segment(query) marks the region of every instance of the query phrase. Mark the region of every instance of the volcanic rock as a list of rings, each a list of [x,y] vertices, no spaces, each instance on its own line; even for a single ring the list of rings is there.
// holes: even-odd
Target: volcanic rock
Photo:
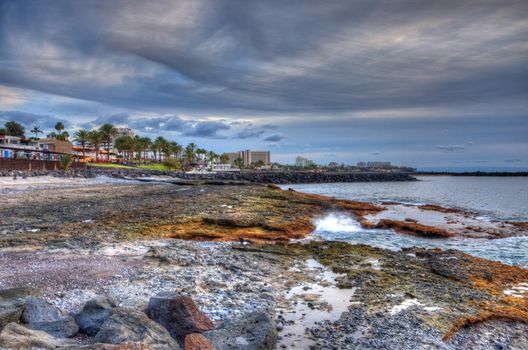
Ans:
[[[201,333],[213,328],[212,322],[195,304],[191,298],[172,294],[161,294],[151,298],[149,302],[148,311],[149,317],[165,327],[170,333],[174,339],[184,340],[187,335],[193,333]]]
[[[100,329],[101,325],[110,317],[113,308],[116,307],[117,301],[113,298],[105,296],[100,296],[87,302],[84,306],[80,313],[78,313],[75,317],[77,323],[80,331],[90,336],[95,336]]]

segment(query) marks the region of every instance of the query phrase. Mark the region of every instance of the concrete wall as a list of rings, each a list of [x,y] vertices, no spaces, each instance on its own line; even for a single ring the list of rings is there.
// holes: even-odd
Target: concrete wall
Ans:
[[[40,170],[56,170],[61,168],[59,162],[51,161],[30,160],[22,159],[12,159],[0,158],[0,170],[17,170],[21,171]],[[71,169],[72,167],[77,169],[86,167],[85,165],[80,163],[72,163]]]

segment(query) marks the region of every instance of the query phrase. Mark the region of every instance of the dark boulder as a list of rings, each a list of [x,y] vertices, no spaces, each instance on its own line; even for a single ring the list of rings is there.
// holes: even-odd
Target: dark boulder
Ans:
[[[45,301],[41,299],[36,297],[31,296],[26,299],[24,310],[22,314],[21,321],[26,324],[44,322],[48,322],[57,320],[62,317],[61,311],[56,307]]]
[[[110,297],[100,296],[87,302],[84,306],[80,313],[75,316],[75,318],[81,332],[91,336],[95,336],[104,322],[110,317],[113,308],[117,306],[117,301]]]
[[[78,333],[79,329],[73,317],[71,316],[64,316],[60,309],[41,299],[36,297],[31,296],[26,299],[24,310],[20,319],[29,329],[43,331],[57,338],[64,338],[71,337]]]
[[[173,294],[161,294],[150,299],[148,307],[148,314],[150,318],[162,325],[168,330],[173,338],[183,341],[188,334],[195,333],[200,333],[213,329],[213,323],[195,304],[191,298]]]
[[[40,293],[38,290],[31,288],[10,288],[8,289],[0,290],[0,331],[8,324],[12,322],[19,322],[23,312],[26,302],[26,298],[31,295],[36,295]]]
[[[113,310],[111,315],[102,325],[99,331],[94,338],[95,342],[113,344],[119,344],[127,342],[140,342],[144,345],[148,346],[153,349],[165,349],[178,350],[179,346],[164,327],[150,319],[142,312],[130,309],[118,307]]]
[[[246,315],[239,319],[226,322],[217,329],[203,333],[215,346],[219,350],[270,350],[275,349],[277,338],[277,334],[276,325],[266,313],[262,312],[259,312]]]

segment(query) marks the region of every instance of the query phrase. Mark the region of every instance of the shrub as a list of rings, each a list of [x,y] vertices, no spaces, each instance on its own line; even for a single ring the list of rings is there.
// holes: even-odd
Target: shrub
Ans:
[[[181,166],[179,161],[173,158],[166,158],[162,163],[164,166],[170,170],[179,169],[180,167]]]
[[[68,171],[73,161],[73,157],[71,155],[67,154],[66,155],[62,155],[60,158],[60,164],[63,171],[66,172]]]

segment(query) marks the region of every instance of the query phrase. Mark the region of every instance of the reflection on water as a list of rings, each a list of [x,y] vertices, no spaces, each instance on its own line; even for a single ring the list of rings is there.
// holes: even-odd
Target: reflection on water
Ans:
[[[340,276],[313,259],[307,259],[305,267],[309,270],[316,271],[320,274],[313,283],[306,283],[295,286],[286,293],[286,298],[290,300],[293,304],[293,308],[283,313],[283,318],[285,322],[284,327],[280,333],[283,338],[279,341],[279,345],[288,349],[310,349],[315,343],[305,335],[305,330],[316,325],[316,323],[324,320],[333,321],[337,320],[348,308],[351,299],[355,292],[356,288],[345,289],[341,289],[336,286],[336,278]]]
[[[363,229],[357,221],[345,215],[330,214],[316,222],[316,229],[314,234],[328,240],[341,240],[353,243],[359,243],[394,250],[399,250],[404,247],[414,247],[452,249],[460,250],[476,256],[492,260],[495,260],[512,265],[518,265],[528,267],[528,237],[515,237],[491,240],[487,239],[470,239],[458,238],[436,239],[429,239],[408,235],[397,234],[393,230],[371,229]]]

